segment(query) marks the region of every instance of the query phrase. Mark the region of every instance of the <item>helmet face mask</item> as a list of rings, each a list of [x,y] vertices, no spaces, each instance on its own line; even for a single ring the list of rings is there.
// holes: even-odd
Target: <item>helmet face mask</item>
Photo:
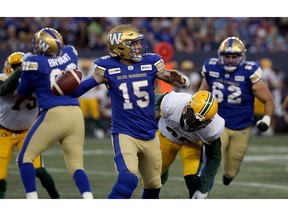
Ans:
[[[106,40],[107,47],[110,55],[113,57],[118,57],[122,58],[136,62],[140,62],[142,59],[142,47],[141,42],[144,38],[144,35],[136,28],[131,25],[119,25],[112,29],[108,34]]]
[[[246,49],[244,44],[243,43],[239,38],[235,37],[229,37],[223,41],[220,45],[218,51],[218,56],[221,66],[228,72],[233,72],[242,65],[246,58]]]
[[[200,120],[204,118],[202,118],[194,114],[194,110],[187,104],[184,109],[183,112],[182,116],[183,118],[183,129],[187,131],[195,131],[206,127],[211,121],[211,119],[207,120]]]
[[[62,37],[59,32],[52,28],[43,28],[35,34],[32,40],[33,47],[36,54],[44,55],[54,57],[59,56],[61,53],[64,45]]]
[[[5,73],[7,76],[8,78],[12,73],[13,75],[14,71],[20,67],[21,67],[23,60],[23,58],[25,54],[21,52],[15,52],[13,53],[7,57],[7,58],[4,65],[4,69]]]
[[[194,131],[199,130],[206,127],[212,120],[218,110],[218,104],[217,100],[213,94],[207,91],[199,91],[193,95],[192,99],[188,102],[184,108],[182,113],[183,125],[183,129],[187,131]]]

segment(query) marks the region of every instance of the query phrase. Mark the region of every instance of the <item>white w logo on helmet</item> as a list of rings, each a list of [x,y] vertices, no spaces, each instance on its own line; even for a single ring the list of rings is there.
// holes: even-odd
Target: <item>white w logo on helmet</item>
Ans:
[[[49,44],[46,44],[44,41],[40,40],[39,41],[39,49],[44,52],[46,52],[49,48]]]
[[[114,33],[110,35],[110,44],[113,45],[115,44],[113,43],[117,44],[120,44],[121,40],[122,32],[117,32],[119,33]]]

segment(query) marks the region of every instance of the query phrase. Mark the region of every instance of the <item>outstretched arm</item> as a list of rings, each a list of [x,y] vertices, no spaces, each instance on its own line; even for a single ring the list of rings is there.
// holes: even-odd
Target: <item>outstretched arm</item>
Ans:
[[[164,68],[163,68],[157,72],[157,78],[162,80],[167,83],[177,87],[186,89],[190,87],[190,83],[189,78],[185,75],[181,74],[179,71],[175,70],[167,70]]]
[[[101,84],[105,82],[106,80],[102,77],[94,73],[92,76],[85,80],[81,82],[77,89],[72,93],[70,95],[73,97],[79,97],[85,93],[92,88]]]

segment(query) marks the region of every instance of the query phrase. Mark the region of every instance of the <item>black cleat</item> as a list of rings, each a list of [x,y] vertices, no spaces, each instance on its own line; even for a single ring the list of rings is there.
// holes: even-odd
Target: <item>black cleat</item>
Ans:
[[[228,185],[232,182],[233,178],[231,179],[228,178],[224,175],[223,174],[222,181],[224,185]]]

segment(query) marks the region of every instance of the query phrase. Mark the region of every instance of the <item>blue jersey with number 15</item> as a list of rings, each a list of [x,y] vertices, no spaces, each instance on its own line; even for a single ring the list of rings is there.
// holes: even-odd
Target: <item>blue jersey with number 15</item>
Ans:
[[[107,87],[111,98],[112,112],[112,123],[111,127],[112,133],[123,133],[138,139],[149,140],[153,139],[157,130],[157,124],[155,118],[154,104],[155,99],[154,90],[154,84],[157,72],[164,67],[164,63],[160,56],[156,54],[145,54],[140,62],[136,62],[131,65],[127,65],[120,62],[119,59],[106,56],[99,58],[95,60],[95,73],[107,79],[109,83]]]
[[[254,96],[252,90],[252,85],[261,79],[262,71],[258,62],[246,61],[235,71],[231,73],[225,71],[223,67],[220,64],[218,58],[210,58],[205,61],[202,71],[202,75],[206,80],[210,88],[210,91],[215,95],[218,100],[219,106],[218,114],[225,119],[225,126],[230,129],[234,130],[238,130],[243,129],[252,125],[254,120]]]

